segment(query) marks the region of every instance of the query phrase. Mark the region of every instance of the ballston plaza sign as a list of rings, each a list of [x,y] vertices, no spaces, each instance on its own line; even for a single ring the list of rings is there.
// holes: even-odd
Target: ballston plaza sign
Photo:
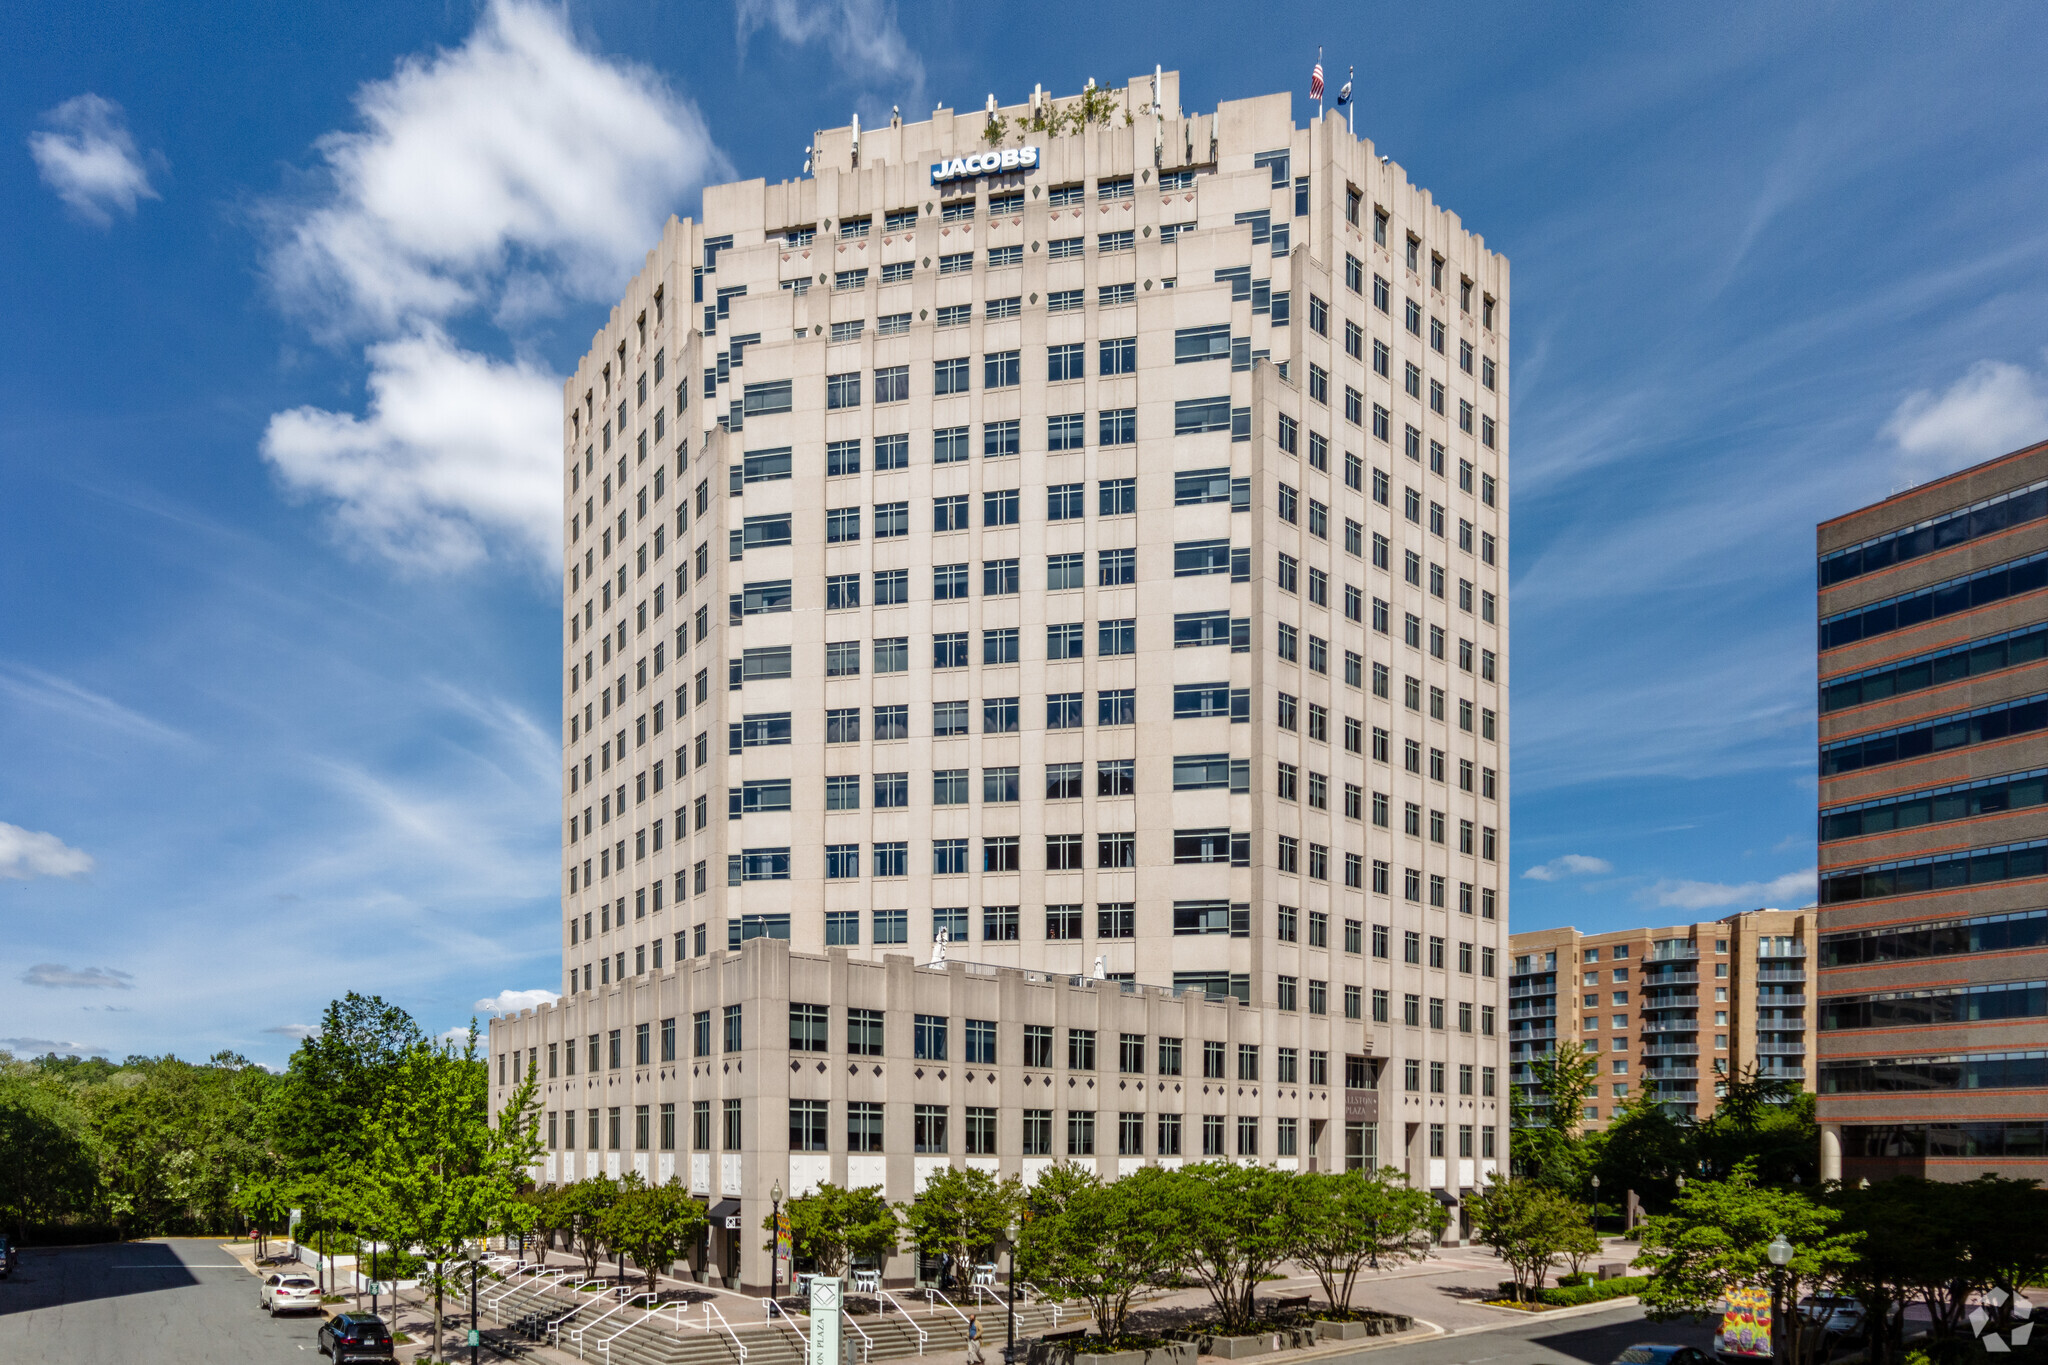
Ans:
[[[1039,165],[1040,153],[1038,147],[1027,146],[1019,148],[1009,148],[931,163],[930,182],[936,185],[963,178],[971,178],[983,175],[1031,171]]]

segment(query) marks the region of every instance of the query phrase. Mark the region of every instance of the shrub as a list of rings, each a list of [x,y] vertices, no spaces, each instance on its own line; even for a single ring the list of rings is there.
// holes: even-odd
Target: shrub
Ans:
[[[1560,1307],[1577,1306],[1637,1294],[1650,1281],[1648,1276],[1625,1276],[1603,1281],[1593,1281],[1572,1286],[1547,1288],[1539,1291],[1538,1300],[1547,1306]]]

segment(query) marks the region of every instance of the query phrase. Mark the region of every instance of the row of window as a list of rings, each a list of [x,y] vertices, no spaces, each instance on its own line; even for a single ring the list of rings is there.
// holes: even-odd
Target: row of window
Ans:
[[[1148,1119],[1155,1132],[1151,1155],[1169,1158],[1183,1156],[1183,1115],[1126,1111],[1117,1115],[1116,1153],[1122,1157],[1145,1157]],[[1262,1120],[1253,1114],[1236,1116],[1234,1147],[1227,1140],[1232,1128],[1229,1115],[1193,1115],[1200,1126],[1200,1153],[1205,1157],[1260,1157]],[[791,1151],[824,1152],[831,1150],[830,1100],[788,1100],[789,1147]],[[945,1105],[912,1104],[910,1146],[917,1154],[942,1155],[951,1152],[951,1109]],[[846,1101],[845,1150],[850,1153],[884,1152],[884,1105],[878,1102]],[[676,1104],[633,1106],[632,1149],[677,1149]],[[997,1156],[997,1108],[965,1105],[962,1112],[962,1151],[969,1156]],[[624,1149],[624,1108],[585,1110],[585,1144],[590,1151]],[[1054,1110],[1025,1108],[1021,1112],[1020,1149],[1023,1156],[1054,1156]],[[1106,1146],[1097,1153],[1097,1111],[1066,1110],[1065,1156],[1076,1158],[1108,1154]],[[547,1142],[549,1150],[577,1150],[578,1111],[570,1109],[546,1113]],[[1300,1120],[1292,1116],[1273,1119],[1274,1156],[1299,1156]],[[745,1127],[741,1100],[723,1100],[723,1149],[739,1152]],[[691,1147],[700,1151],[713,1150],[711,1100],[693,1101]],[[1347,1124],[1347,1167],[1363,1167],[1366,1157],[1365,1124]],[[1478,1128],[1478,1152],[1487,1159],[1496,1156],[1496,1128],[1489,1125]],[[1458,1155],[1470,1159],[1475,1151],[1473,1125],[1458,1125]],[[1445,1124],[1431,1124],[1431,1155],[1444,1156]]]
[[[1824,842],[2048,805],[2048,768],[2010,774],[1821,810],[1819,839]]]
[[[1824,681],[1820,691],[1820,709],[1823,714],[1942,686],[2048,658],[2048,622],[1941,649]]]
[[[2048,692],[1828,743],[1820,747],[1821,776],[1833,776],[2048,729]]]
[[[1823,1062],[1819,1070],[1818,1091],[1824,1094],[1945,1092],[1992,1089],[2036,1089],[2048,1087],[2048,1051],[2037,1050],[1927,1057],[1887,1059],[1878,1058]]]
[[[1222,828],[1175,830],[1172,843],[1173,863],[1251,867],[1249,834]],[[728,855],[727,885],[792,879],[792,850],[789,846],[752,847]],[[1280,872],[1326,882],[1333,876],[1329,845],[1277,834],[1273,866]],[[1227,932],[1240,938],[1249,935],[1248,921],[1233,912],[1227,916],[1222,902],[1185,902],[1200,907],[1200,918],[1176,919],[1175,933]],[[978,870],[985,873],[1022,872],[1023,835],[982,836]],[[1110,831],[1095,835],[1095,867],[1108,870],[1136,870],[1136,834]],[[1077,871],[1087,868],[1082,833],[1045,835],[1045,871]],[[969,837],[932,839],[932,876],[964,876],[970,872]],[[869,878],[892,879],[908,876],[908,840],[872,843]],[[1444,876],[1406,867],[1401,892],[1406,901],[1422,903],[1426,879],[1428,904],[1446,909],[1450,885]],[[827,880],[862,878],[860,843],[824,844],[824,867]],[[1342,879],[1347,889],[1367,889],[1367,861],[1361,853],[1342,853]],[[999,800],[1015,800],[1015,768],[984,770],[984,792],[995,790]],[[965,770],[941,771],[934,784],[964,804],[968,789]],[[1391,895],[1391,864],[1375,858],[1370,863],[1370,889],[1376,895]],[[1495,832],[1487,827],[1475,843],[1461,842],[1461,852],[1495,861]],[[1473,886],[1459,882],[1460,911],[1472,914]],[[740,818],[742,797],[753,794],[737,787],[732,793],[734,818]],[[786,799],[787,783],[762,783]],[[1494,903],[1490,890],[1482,902],[1491,918]],[[1016,938],[1014,910],[1007,938]],[[1460,821],[1464,834],[1470,834],[1472,822]]]

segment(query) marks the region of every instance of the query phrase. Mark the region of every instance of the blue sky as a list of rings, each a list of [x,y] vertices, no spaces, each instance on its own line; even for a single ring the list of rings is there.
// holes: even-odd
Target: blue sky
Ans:
[[[707,180],[797,174],[812,128],[1027,94],[1177,67],[1185,106],[1292,88],[1300,117],[1317,43],[1334,78],[1358,66],[1359,128],[1513,262],[1513,924],[1678,922],[1812,895],[1812,538],[1814,521],[2048,433],[2044,20],[2037,6],[1288,6],[1125,5],[1088,11],[1089,32],[1048,7],[715,3],[121,7],[84,2],[27,16],[0,61],[0,737],[0,1047],[241,1053],[276,1065],[334,994],[375,990],[441,1030],[490,1000],[556,980],[557,591],[551,583],[557,385],[669,212],[689,213]]]

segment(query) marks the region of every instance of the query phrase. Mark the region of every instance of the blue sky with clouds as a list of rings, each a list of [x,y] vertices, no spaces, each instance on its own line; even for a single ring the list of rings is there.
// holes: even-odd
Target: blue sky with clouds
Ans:
[[[1128,4],[1074,18],[1043,6],[911,6],[882,0],[302,6],[78,4],[18,18],[0,69],[0,590],[0,1047],[241,1053],[275,1064],[339,991],[380,991],[438,1030],[556,978],[557,591],[552,584],[557,386],[669,212],[689,213],[707,180],[797,174],[812,128],[868,119],[1177,67],[1186,106],[1293,88],[1301,117],[1316,44],[1335,78],[1358,66],[1359,128],[1514,262],[1514,925],[1673,923],[1812,895],[1812,537],[1814,521],[2048,434],[2048,181],[2042,148],[2048,30],[2037,5],[1618,7]]]

